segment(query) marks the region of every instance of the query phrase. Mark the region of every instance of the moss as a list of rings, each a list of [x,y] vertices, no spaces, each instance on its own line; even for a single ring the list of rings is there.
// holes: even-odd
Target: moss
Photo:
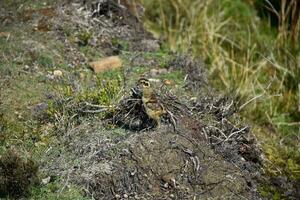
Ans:
[[[129,42],[125,40],[123,40],[116,38],[112,38],[111,41],[112,45],[116,48],[124,51],[128,51],[129,49]]]
[[[114,102],[117,102],[120,97],[120,92],[122,88],[123,84],[123,79],[120,70],[111,70],[113,71],[108,71],[97,75],[96,78],[94,87],[88,87],[83,88],[83,90],[79,92],[76,98],[78,101],[83,102],[85,101],[97,104],[110,106],[109,105],[114,105]]]
[[[299,166],[300,156],[300,152],[298,148],[297,147],[293,148],[287,148],[278,146],[275,144],[267,144],[269,145],[264,147],[265,152],[268,158],[272,163],[274,165],[281,168],[285,174],[288,174],[290,178],[291,178],[295,179],[300,178],[299,174],[300,164]],[[281,174],[283,172],[278,172],[278,170],[273,169],[273,166],[269,166],[266,171],[272,176],[277,176]]]
[[[42,55],[37,58],[37,62],[40,66],[48,68],[51,67],[53,67],[53,61],[51,60],[54,60],[50,57],[45,55]]]
[[[168,64],[171,58],[173,58],[171,54],[170,55],[170,50],[168,48],[164,48],[162,49],[161,49],[155,52],[145,52],[143,56],[148,59],[151,59],[157,61],[159,65],[159,67],[163,68],[168,67]]]
[[[48,100],[47,105],[48,103],[47,113],[51,122],[55,121],[58,115],[63,117],[68,118],[72,116],[78,116],[76,120],[85,115],[82,111],[86,111],[99,110],[100,108],[95,107],[86,105],[86,103],[95,105],[104,106],[104,110],[93,116],[103,118],[113,110],[115,105],[119,100],[121,98],[123,86],[123,78],[121,70],[113,70],[102,73],[96,75],[90,74],[91,76],[86,79],[82,81],[78,87],[72,87],[75,85],[66,84],[62,84],[57,86],[58,93],[55,98]]]
[[[160,75],[159,78],[163,80],[168,80],[175,84],[176,85],[178,85],[183,86],[184,80],[184,73],[180,70],[173,70],[173,71]]]
[[[145,67],[141,66],[133,66],[131,69],[131,71],[135,74],[139,76],[149,70]]]
[[[283,198],[285,197],[281,196],[281,192],[274,187],[270,185],[264,185],[260,187],[259,186],[259,191],[262,196],[262,197],[275,200],[280,200],[285,199]]]
[[[210,124],[215,125],[216,121],[217,122],[215,118],[217,118],[212,114],[209,113],[205,114],[202,118],[201,116],[201,121],[205,124]]]
[[[103,57],[102,53],[100,52],[102,51],[95,51],[95,48],[91,46],[87,45],[85,46],[81,46],[79,50],[81,52],[90,60],[95,60],[95,59]]]
[[[86,30],[81,30],[83,31],[79,31],[76,35],[78,45],[83,46],[85,46],[89,44],[89,42],[92,37],[92,33]]]

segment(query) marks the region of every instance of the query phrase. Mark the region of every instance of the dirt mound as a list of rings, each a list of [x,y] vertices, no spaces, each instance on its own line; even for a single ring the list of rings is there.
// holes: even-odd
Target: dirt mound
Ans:
[[[260,177],[260,169],[259,152],[254,142],[246,138],[251,135],[248,128],[242,127],[238,129],[237,124],[231,124],[230,115],[226,115],[228,105],[227,100],[223,99],[216,101],[211,100],[201,103],[202,107],[177,99],[176,103],[165,104],[169,114],[167,118],[173,117],[176,123],[175,128],[169,119],[159,128],[155,128],[144,111],[141,102],[140,95],[133,92],[131,96],[122,99],[113,113],[113,120],[119,128],[109,129],[111,121],[98,122],[84,121],[77,125],[69,121],[67,131],[59,137],[60,145],[53,148],[61,151],[52,151],[46,160],[56,157],[55,161],[45,170],[65,178],[74,183],[85,186],[87,194],[92,196],[96,199],[117,199],[121,198],[138,199],[191,199],[195,198],[206,199],[210,198],[215,199],[260,199],[257,190],[257,181]],[[132,120],[126,122],[126,119],[139,119],[141,127],[132,127]],[[175,99],[167,95],[159,97],[165,102]],[[204,120],[210,116],[210,121]],[[114,117],[123,121],[116,121]]]
[[[118,130],[107,130],[103,129],[103,124],[99,124],[80,125],[71,130],[60,139],[63,145],[54,148],[61,150],[55,155],[53,151],[49,154],[50,158],[56,158],[47,170],[56,175],[67,178],[70,182],[85,186],[88,195],[92,196],[96,199],[104,199],[123,198],[128,197],[132,199],[162,199],[166,198],[185,199],[198,198],[205,199],[209,198],[218,199],[239,199],[243,197],[250,199],[259,199],[256,190],[255,184],[252,184],[251,174],[232,163],[227,161],[221,156],[215,153],[211,148],[209,144],[202,140],[195,139],[193,131],[185,129],[185,133],[178,134],[165,126],[159,130],[143,132],[134,132]]]
[[[112,199],[119,196],[123,197],[127,196],[133,199],[166,199],[170,198],[181,199],[187,199],[200,198],[205,199],[210,198],[233,199],[248,198],[255,199],[241,172],[233,165],[224,161],[221,157],[216,155],[204,142],[192,142],[183,135],[178,135],[170,132],[170,130],[162,130],[143,133],[130,139],[130,145],[119,153],[116,156],[111,162],[114,163],[111,173],[108,174],[101,172],[95,175],[96,183],[92,185],[95,195],[101,199]]]

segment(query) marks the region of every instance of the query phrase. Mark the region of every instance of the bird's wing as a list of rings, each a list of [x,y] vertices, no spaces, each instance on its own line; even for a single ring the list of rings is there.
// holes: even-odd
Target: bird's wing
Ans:
[[[147,107],[152,110],[155,110],[159,111],[163,110],[163,109],[162,105],[157,102],[158,101],[149,100],[146,104]]]

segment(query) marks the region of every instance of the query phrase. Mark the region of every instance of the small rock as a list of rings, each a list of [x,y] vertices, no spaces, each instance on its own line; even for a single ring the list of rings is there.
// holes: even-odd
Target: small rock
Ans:
[[[31,68],[27,65],[25,65],[24,68],[25,71],[27,71]]]
[[[23,118],[21,114],[22,113],[20,113],[17,111],[15,111],[15,116],[16,114],[18,119],[22,119]]]
[[[164,81],[165,85],[171,85],[173,83],[169,80],[166,80]]]
[[[137,170],[135,169],[134,171],[130,172],[130,175],[133,176],[136,174]]]
[[[97,73],[109,70],[121,68],[122,66],[122,60],[117,56],[110,56],[112,57],[107,57],[102,59],[98,61],[90,62],[89,65],[94,71],[96,73]]]
[[[168,188],[169,186],[168,182],[167,184],[166,182],[163,186],[164,188]]]
[[[70,63],[69,62],[67,66],[70,68],[74,68],[76,66],[74,64]]]
[[[150,74],[151,76],[155,76],[161,74],[166,74],[168,72],[166,68],[165,70],[164,68],[162,69],[152,69],[150,70]]]
[[[126,194],[123,195],[124,198],[128,198],[128,195]]]
[[[115,196],[116,199],[120,199],[121,196],[117,194]]]
[[[166,174],[168,175],[164,175],[161,177],[162,179],[166,184],[165,185],[167,184],[167,187],[169,185],[173,187],[176,187],[176,181],[172,174]]]
[[[158,72],[160,74],[165,74],[169,71],[167,69],[163,68],[161,69],[159,69]]]
[[[197,97],[192,97],[191,96],[190,101],[194,101],[194,103],[197,99]]]
[[[63,73],[61,70],[54,70],[53,73],[54,77],[57,78],[62,77]]]
[[[170,194],[170,198],[174,198],[175,197],[174,194]]]
[[[42,184],[46,185],[47,184],[50,182],[51,178],[50,175],[49,177],[42,179]]]
[[[47,78],[50,80],[54,80],[54,75],[50,74],[47,74],[46,77]]]
[[[162,81],[158,79],[148,79],[150,82],[155,83],[160,83]]]
[[[85,78],[85,74],[81,72],[79,75],[80,79],[83,80]]]

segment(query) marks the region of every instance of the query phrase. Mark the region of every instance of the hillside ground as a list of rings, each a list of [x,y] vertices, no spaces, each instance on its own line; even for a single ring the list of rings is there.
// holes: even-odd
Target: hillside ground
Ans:
[[[260,199],[262,184],[269,181],[263,170],[264,157],[250,126],[239,118],[237,96],[215,91],[209,84],[205,64],[201,59],[172,52],[162,41],[156,39],[143,28],[143,24],[133,15],[114,1],[105,1],[99,4],[87,3],[43,1],[13,1],[5,0],[0,7],[1,30],[0,37],[0,146],[0,198],[17,198],[26,196],[30,199],[188,199],[194,198],[233,199]],[[140,77],[149,78],[168,113],[164,118],[162,126],[157,128],[144,111],[140,96],[131,91]],[[93,72],[88,63],[109,56],[119,56],[123,63],[123,68],[97,73]],[[284,190],[284,194],[276,193],[279,197],[294,198],[297,194],[296,184],[288,182],[278,188]],[[272,198],[272,194],[266,193],[267,197]]]

